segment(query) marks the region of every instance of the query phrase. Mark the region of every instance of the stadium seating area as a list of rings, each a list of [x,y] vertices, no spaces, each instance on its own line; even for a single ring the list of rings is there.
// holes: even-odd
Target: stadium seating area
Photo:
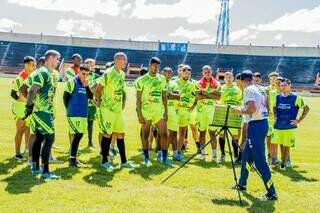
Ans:
[[[22,60],[24,56],[29,55],[33,56],[37,58],[43,55],[47,49],[55,49],[59,51],[67,62],[73,53],[80,53],[85,58],[90,57],[96,59],[98,64],[103,64],[113,59],[113,54],[118,51],[124,51],[128,56],[129,62],[131,63],[147,65],[150,57],[157,56],[163,61],[162,66],[170,66],[174,68],[181,63],[190,64],[194,71],[193,77],[198,78],[201,74],[200,70],[203,65],[208,64],[212,66],[215,71],[219,68],[226,69],[233,69],[235,73],[239,72],[245,69],[249,69],[262,73],[263,78],[266,78],[268,72],[275,70],[278,70],[282,75],[287,77],[297,84],[314,84],[316,74],[320,71],[320,58],[314,57],[286,57],[264,56],[237,55],[223,54],[186,53],[171,51],[156,51],[136,50],[122,49],[100,48],[84,47],[42,44],[0,41],[0,67],[22,67]]]

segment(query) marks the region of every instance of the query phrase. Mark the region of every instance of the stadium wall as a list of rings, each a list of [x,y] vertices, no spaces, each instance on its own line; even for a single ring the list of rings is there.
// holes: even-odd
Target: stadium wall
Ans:
[[[189,63],[193,68],[194,72],[193,77],[199,77],[201,66],[205,64],[211,65],[214,69],[221,68],[232,68],[235,72],[239,72],[244,69],[248,69],[261,72],[264,78],[266,77],[268,72],[275,70],[279,71],[283,75],[292,79],[293,83],[304,84],[312,84],[316,75],[320,70],[320,47],[287,47],[283,46],[279,47],[269,46],[233,45],[227,46],[184,43],[156,42],[150,42],[126,40],[95,39],[91,38],[67,37],[59,36],[12,33],[13,32],[0,32],[0,66],[5,67],[21,67],[22,58],[26,55],[31,55],[35,57],[40,57],[48,49],[52,48],[60,51],[66,60],[70,59],[71,55],[76,52],[82,54],[84,58],[91,57],[97,59],[97,62],[102,64],[112,60],[113,54],[118,51],[123,51],[128,54],[129,62],[134,63],[140,63],[146,65],[150,57],[156,55],[162,59],[164,66],[176,67],[179,63]]]

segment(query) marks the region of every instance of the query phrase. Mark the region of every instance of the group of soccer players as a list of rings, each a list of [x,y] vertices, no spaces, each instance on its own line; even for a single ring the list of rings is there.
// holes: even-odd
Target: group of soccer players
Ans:
[[[266,140],[268,155],[273,168],[277,168],[277,146],[281,147],[281,169],[291,166],[289,149],[295,145],[295,130],[310,110],[301,97],[292,92],[290,80],[282,77],[276,71],[269,74],[270,86],[263,86],[261,75],[257,73],[246,72],[244,80],[239,73],[236,77],[232,72],[226,72],[224,76],[224,86],[215,78],[212,69],[209,65],[202,66],[202,79],[198,80],[192,79],[192,68],[188,65],[182,64],[177,67],[178,73],[176,77],[172,68],[166,67],[160,70],[161,60],[156,57],[151,57],[146,72],[137,79],[134,84],[136,89],[136,111],[138,120],[141,125],[141,134],[142,148],[144,159],[142,163],[147,167],[153,166],[150,155],[151,144],[150,135],[153,134],[156,139],[157,160],[167,167],[173,167],[172,161],[184,162],[185,158],[184,153],[186,135],[189,125],[196,146],[198,150],[198,160],[205,160],[206,154],[204,147],[208,133],[211,140],[212,160],[216,163],[225,162],[225,140],[224,135],[217,135],[218,128],[209,125],[212,121],[216,104],[231,105],[238,113],[242,112],[239,108],[247,109],[243,98],[248,92],[244,86],[244,81],[252,78],[253,84],[259,88],[259,93],[264,99],[261,103],[269,110],[265,116],[268,116],[269,130]],[[123,111],[126,101],[125,76],[124,70],[128,60],[126,54],[118,51],[114,56],[114,60],[101,76],[95,73],[95,60],[90,58],[83,61],[79,53],[72,56],[73,66],[65,71],[67,81],[63,95],[63,101],[66,111],[70,139],[69,162],[70,167],[77,167],[81,165],[77,158],[78,147],[84,133],[88,132],[88,145],[92,146],[93,123],[96,119],[99,129],[99,140],[102,160],[100,166],[110,172],[114,170],[110,153],[119,153],[121,160],[121,168],[135,169],[135,165],[127,159],[125,145],[125,126]],[[56,108],[56,89],[60,75],[56,70],[59,63],[60,53],[54,50],[48,50],[38,62],[31,56],[24,57],[24,69],[15,80],[11,95],[14,100],[12,110],[16,120],[16,153],[15,157],[19,160],[24,159],[19,148],[24,134],[28,145],[32,174],[40,174],[44,178],[55,179],[60,177],[49,172],[49,164],[51,149],[55,139],[54,123]],[[232,141],[233,151],[236,163],[241,164],[241,155],[246,146],[247,126],[251,122],[254,112],[250,112],[243,121],[242,131],[235,129],[231,131],[234,137]],[[168,152],[170,146],[173,152],[171,161]],[[299,109],[303,109],[302,115],[297,119]],[[218,158],[218,146],[222,154]],[[236,189],[245,189],[240,184]],[[40,168],[40,155],[43,160]]]

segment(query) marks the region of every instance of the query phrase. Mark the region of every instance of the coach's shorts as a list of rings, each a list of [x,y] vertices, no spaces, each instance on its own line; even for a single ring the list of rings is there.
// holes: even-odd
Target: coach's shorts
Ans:
[[[179,128],[178,121],[178,117],[176,108],[173,106],[169,106],[168,109],[168,119],[167,124],[168,130],[175,131],[177,132]]]
[[[274,129],[273,135],[271,139],[271,143],[273,144],[277,144],[282,145],[288,147],[293,147],[295,143],[295,135],[296,129],[292,129],[282,130]]]
[[[164,118],[164,111],[163,107],[159,108],[155,108],[152,107],[148,108],[142,109],[142,114],[145,120],[150,121],[153,125],[157,124],[160,120]]]
[[[97,112],[96,107],[97,106],[92,105],[94,106],[88,106],[88,120],[92,121],[95,120],[96,116],[96,110]]]
[[[12,104],[12,113],[14,117],[15,122],[16,121],[24,117],[25,116],[26,104],[25,102],[24,102],[17,101]],[[26,125],[29,127],[30,118],[29,117],[25,119]]]
[[[218,127],[208,126],[212,123],[214,114],[214,106],[212,105],[207,105],[200,108],[199,109],[197,113],[197,119],[198,127],[199,131],[206,131],[208,128],[210,131],[214,131],[218,129]]]
[[[124,123],[123,114],[120,110],[120,112],[115,112],[111,111],[107,108],[103,107],[98,110],[99,112],[98,111],[99,118],[97,119],[100,132],[100,133],[105,134],[111,135],[113,133],[124,133]]]
[[[195,108],[191,113],[189,121],[189,125],[197,125],[197,108]]]
[[[50,134],[54,134],[54,116],[52,113],[48,113],[39,111],[40,112],[35,112],[31,115],[34,123],[34,132],[36,131],[40,131],[41,134],[45,135]]]
[[[83,134],[87,132],[87,118],[79,117],[67,117],[68,125],[70,134],[83,133]]]
[[[268,123],[269,127],[268,131],[267,136],[270,137],[273,135],[274,129],[274,118],[269,116],[268,119]]]
[[[189,108],[179,108],[177,112],[178,120],[178,126],[181,127],[186,127],[189,125],[190,115],[191,117],[191,112],[189,112]]]

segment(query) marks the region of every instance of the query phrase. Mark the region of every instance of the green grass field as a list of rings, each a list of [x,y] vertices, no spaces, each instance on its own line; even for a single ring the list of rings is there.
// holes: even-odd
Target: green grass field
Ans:
[[[114,160],[117,168],[113,175],[99,168],[100,159],[97,148],[92,151],[86,148],[87,142],[86,137],[81,141],[79,159],[87,164],[87,168],[75,169],[68,168],[67,156],[68,142],[67,122],[65,116],[65,110],[62,103],[62,83],[58,89],[58,113],[56,121],[56,145],[63,148],[63,150],[53,150],[54,155],[65,162],[61,164],[55,164],[50,167],[52,171],[62,176],[61,180],[45,182],[31,175],[30,170],[26,163],[19,163],[14,160],[14,142],[15,126],[11,113],[11,107],[12,100],[9,96],[12,79],[0,78],[0,137],[1,141],[0,158],[0,212],[69,212],[73,211],[82,212],[320,212],[320,172],[319,167],[320,159],[319,154],[320,146],[318,134],[320,130],[319,120],[320,116],[320,98],[305,98],[312,111],[298,130],[296,147],[292,151],[291,157],[295,167],[286,171],[273,173],[273,179],[278,191],[279,200],[275,202],[260,202],[255,197],[265,193],[263,183],[255,172],[250,173],[247,193],[242,193],[244,207],[239,205],[237,192],[230,188],[234,183],[231,164],[217,165],[211,162],[199,162],[194,160],[167,182],[163,184],[159,183],[174,170],[166,168],[154,161],[154,166],[147,169],[141,166],[134,171],[119,170],[119,159]],[[143,156],[137,151],[140,147],[139,130],[135,110],[135,100],[134,89],[130,87],[125,113],[127,155],[130,160],[139,166]],[[193,142],[187,153],[189,156],[195,152]],[[238,177],[240,170],[238,166],[237,171]],[[98,136],[95,131],[94,139]],[[98,144],[97,139],[93,143]]]

